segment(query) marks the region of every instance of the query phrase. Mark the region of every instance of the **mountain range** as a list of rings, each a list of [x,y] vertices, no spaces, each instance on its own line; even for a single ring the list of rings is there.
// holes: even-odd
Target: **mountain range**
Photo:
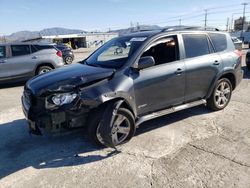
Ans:
[[[21,41],[27,39],[35,38],[40,36],[44,36],[59,35],[70,34],[87,33],[86,31],[78,29],[70,29],[58,27],[53,27],[55,28],[50,28],[44,29],[40,31],[21,31],[13,33],[10,35],[5,36],[5,39],[8,41]],[[120,34],[118,35],[123,35],[128,34],[137,30],[145,31],[146,30],[155,30],[160,29],[162,28],[156,25],[141,25],[135,28],[128,28],[115,30],[111,30],[111,32],[116,32]]]

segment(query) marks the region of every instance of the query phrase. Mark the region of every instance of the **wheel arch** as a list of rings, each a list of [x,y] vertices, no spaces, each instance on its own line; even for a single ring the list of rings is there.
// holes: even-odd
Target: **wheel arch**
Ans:
[[[207,98],[209,98],[211,95],[218,80],[223,79],[221,78],[226,78],[230,81],[232,85],[232,87],[233,91],[236,87],[236,78],[234,73],[232,72],[234,71],[227,71],[223,73],[219,75],[218,75],[213,83],[210,87],[209,91],[206,97]]]
[[[43,62],[43,63],[38,64],[35,69],[34,74],[37,75],[39,68],[43,66],[48,66],[52,68],[52,69],[56,69],[55,68],[52,64],[47,62]]]

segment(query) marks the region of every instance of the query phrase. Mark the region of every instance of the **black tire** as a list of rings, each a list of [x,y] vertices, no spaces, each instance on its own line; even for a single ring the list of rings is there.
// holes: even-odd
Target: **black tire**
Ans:
[[[223,109],[227,106],[231,99],[232,93],[232,85],[230,81],[226,78],[221,78],[223,79],[218,80],[214,88],[213,92],[207,101],[207,106],[211,109],[215,111],[218,111]],[[222,92],[223,89],[219,87],[222,87],[223,83],[226,84],[223,86],[227,88],[225,89],[224,90],[224,92]],[[226,90],[228,91],[226,92],[225,92],[225,90]]]
[[[247,69],[250,70],[250,62],[245,65],[247,65]]]
[[[66,56],[64,59],[64,60],[67,65],[72,64],[73,60],[74,59],[70,56]]]
[[[36,75],[38,75],[46,73],[52,70],[53,70],[53,68],[49,66],[42,66],[38,68],[36,72]]]
[[[103,117],[103,113],[105,109],[106,108],[101,108],[97,110],[96,110],[89,116],[88,121],[88,134],[90,139],[92,143],[98,146],[104,146],[104,143],[98,139],[97,134],[97,130],[101,121]],[[131,127],[128,135],[125,140],[121,143],[119,145],[124,143],[130,140],[134,135],[136,127],[135,126],[135,122],[134,117],[130,110],[123,108],[121,108],[117,110],[117,114],[119,114],[126,117],[129,122]]]

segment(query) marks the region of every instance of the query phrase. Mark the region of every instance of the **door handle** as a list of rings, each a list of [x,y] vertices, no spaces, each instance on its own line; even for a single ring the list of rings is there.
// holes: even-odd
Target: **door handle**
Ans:
[[[221,63],[217,60],[215,60],[213,64],[214,65],[219,65]]]
[[[183,73],[183,70],[180,68],[178,68],[175,73],[175,74],[179,75]]]
[[[32,59],[37,59],[37,56],[33,56]]]

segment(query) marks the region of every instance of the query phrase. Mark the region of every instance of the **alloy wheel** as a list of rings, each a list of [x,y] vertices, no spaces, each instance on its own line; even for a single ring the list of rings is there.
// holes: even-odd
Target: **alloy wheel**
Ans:
[[[131,126],[129,120],[124,116],[120,114],[117,114],[113,124],[112,133],[111,131],[113,143],[116,145],[118,145],[125,141],[129,135],[129,134],[131,130]],[[97,128],[96,135],[97,139],[101,142],[100,143],[104,144],[103,140],[99,131],[100,127],[100,123]]]
[[[229,102],[231,95],[231,91],[232,93],[230,85],[225,81],[224,81],[222,82],[217,86],[214,97],[215,97],[215,102],[218,107],[222,108],[227,105],[228,101]]]

